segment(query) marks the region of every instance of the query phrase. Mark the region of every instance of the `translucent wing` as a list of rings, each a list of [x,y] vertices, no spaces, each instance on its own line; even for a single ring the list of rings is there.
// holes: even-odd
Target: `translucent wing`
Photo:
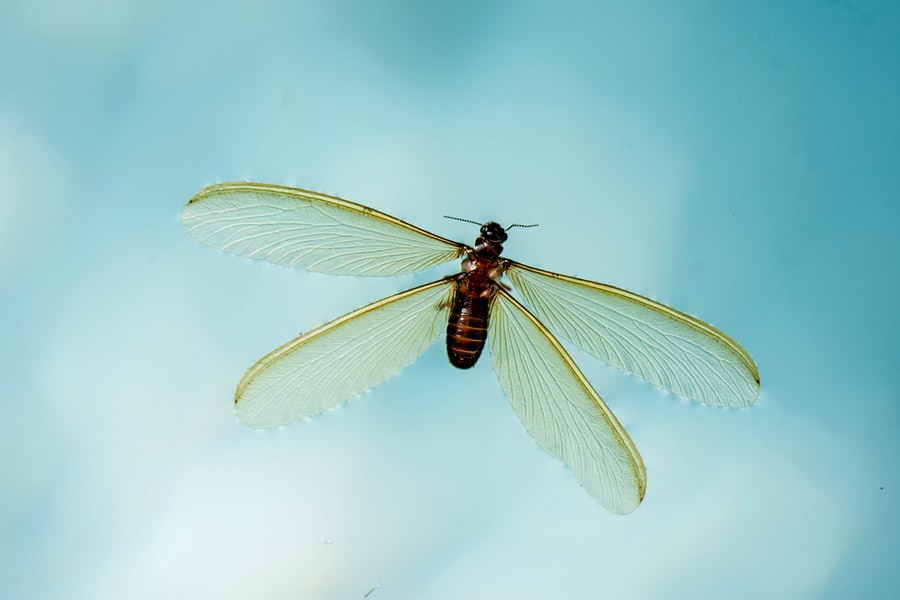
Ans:
[[[714,328],[692,317],[641,296],[610,286],[544,271],[510,261],[506,274],[536,315],[555,333],[610,364],[642,379],[684,397],[717,406],[742,407],[754,404],[759,394],[759,375],[753,360],[736,342]]]
[[[331,274],[385,276],[409,273],[425,269],[462,256],[465,246],[437,236],[373,209],[338,198],[304,190],[265,184],[237,182],[213,185],[200,191],[182,211],[182,224],[187,232],[200,241],[223,251],[276,264]]]
[[[616,514],[629,514],[639,505],[646,489],[646,474],[640,455],[622,426],[588,382],[562,346],[543,325],[501,287],[492,304],[489,325],[489,336],[492,362],[500,383],[519,418],[540,446],[570,467],[578,481],[597,502]]]
[[[354,311],[299,337],[270,353],[250,368],[239,383],[236,394],[236,412],[240,421],[251,428],[267,428],[288,424],[331,408],[394,376],[430,347],[446,325],[454,282],[444,279],[391,296]]]

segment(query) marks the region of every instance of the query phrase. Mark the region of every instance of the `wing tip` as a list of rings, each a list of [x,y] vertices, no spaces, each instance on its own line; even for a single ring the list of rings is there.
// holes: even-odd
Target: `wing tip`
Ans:
[[[646,480],[637,491],[638,493],[636,498],[628,498],[619,496],[610,502],[608,498],[594,498],[603,508],[618,516],[625,516],[630,514],[637,510],[641,505],[646,491]]]
[[[227,182],[219,182],[204,187],[200,190],[187,202],[187,207],[205,198],[224,191],[246,190],[255,189],[268,189],[272,190],[289,189],[279,185],[242,181],[231,181]],[[296,190],[300,192],[306,190]]]
[[[204,187],[192,196],[188,202],[187,207],[214,193],[225,186],[232,185],[229,183],[216,183]]]

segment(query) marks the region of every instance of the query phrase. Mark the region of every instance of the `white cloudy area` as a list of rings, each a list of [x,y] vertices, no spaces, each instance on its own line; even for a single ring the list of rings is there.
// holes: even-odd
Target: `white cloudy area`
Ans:
[[[0,4],[0,346],[4,431],[0,439],[0,598],[294,598],[447,599],[454,598],[896,598],[900,592],[895,560],[900,553],[900,393],[897,342],[900,294],[900,10],[891,2],[749,3],[687,2],[98,2],[12,0]],[[756,360],[763,381],[760,401],[748,410],[715,409],[692,403],[617,372],[581,351],[572,355],[630,433],[648,468],[647,497],[631,516],[613,516],[589,498],[566,469],[532,442],[503,396],[487,356],[470,372],[451,368],[440,343],[393,380],[317,418],[265,433],[243,427],[233,415],[236,381],[259,357],[296,335],[377,298],[455,271],[454,263],[406,278],[351,278],[297,272],[217,252],[186,235],[178,219],[185,202],[205,185],[235,179],[294,185],[358,201],[450,238],[471,243],[477,228],[441,216],[541,225],[511,232],[505,253],[518,261],[631,289],[710,322],[741,343]]]

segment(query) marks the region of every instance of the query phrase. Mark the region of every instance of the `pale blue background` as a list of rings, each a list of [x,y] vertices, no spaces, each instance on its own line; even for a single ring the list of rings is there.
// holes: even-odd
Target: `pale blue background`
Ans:
[[[3,425],[0,508],[0,596],[11,598],[359,598],[380,582],[369,598],[887,598],[900,596],[898,288],[900,284],[900,11],[894,2],[719,3],[408,2],[110,2],[5,0],[0,6],[0,312]],[[573,355],[632,435],[646,462],[650,483],[644,504],[629,517],[615,517],[592,502],[568,472],[531,442],[502,395],[487,359],[469,373],[450,368],[439,345],[393,381],[321,417],[272,432],[254,432],[237,423],[231,406],[235,384],[254,360],[298,333],[381,296],[454,271],[455,264],[414,277],[377,280],[306,274],[233,257],[201,245],[181,231],[179,210],[205,184],[240,179],[297,185],[365,203],[448,237],[471,242],[476,230],[441,215],[542,225],[512,232],[507,255],[534,265],[627,287],[709,321],[742,343],[758,362],[764,387],[758,405],[738,412],[700,407],[618,373],[579,351]]]

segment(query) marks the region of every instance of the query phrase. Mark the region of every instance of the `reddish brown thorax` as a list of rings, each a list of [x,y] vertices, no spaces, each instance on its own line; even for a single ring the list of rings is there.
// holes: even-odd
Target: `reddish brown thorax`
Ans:
[[[458,368],[471,368],[477,361],[486,343],[490,304],[500,280],[503,270],[499,257],[503,249],[502,244],[508,237],[504,228],[496,223],[490,222],[481,227],[481,235],[476,239],[474,248],[470,249],[462,264],[462,272],[455,276],[456,286],[452,308],[448,324],[446,341],[449,361]]]

